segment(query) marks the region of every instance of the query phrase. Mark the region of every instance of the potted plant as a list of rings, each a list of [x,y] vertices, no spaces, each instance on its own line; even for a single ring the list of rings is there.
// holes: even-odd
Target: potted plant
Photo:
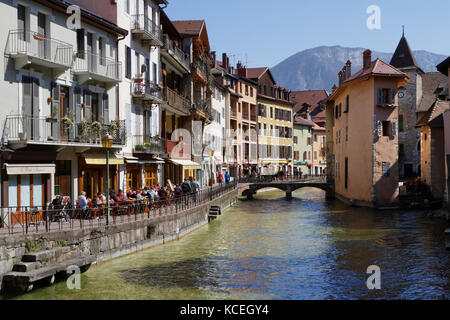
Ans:
[[[112,121],[110,125],[109,124],[108,133],[113,136],[114,136],[118,128],[118,126],[116,122],[117,121]]]
[[[161,138],[159,134],[158,134],[153,137],[156,141],[159,141]]]
[[[70,129],[73,124],[73,119],[69,117],[65,117],[61,119],[62,123],[64,127],[65,130]]]
[[[135,146],[135,150],[138,151],[142,151],[144,147],[142,147],[144,146],[139,144]]]
[[[34,34],[33,37],[34,39],[39,41],[43,41],[44,39],[41,35],[37,34]]]
[[[59,109],[57,105],[52,105],[51,110],[51,116],[46,118],[47,123],[48,122],[52,122],[53,123],[57,122],[58,115],[59,111]],[[51,99],[50,97],[49,99]]]
[[[79,123],[79,133],[82,139],[85,139],[87,137],[88,127],[88,121],[86,120],[84,120]]]
[[[144,143],[143,146],[144,149],[150,149],[151,145],[150,143]]]

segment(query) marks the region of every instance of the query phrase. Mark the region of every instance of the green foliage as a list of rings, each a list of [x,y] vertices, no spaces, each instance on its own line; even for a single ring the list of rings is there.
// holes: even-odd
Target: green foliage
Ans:
[[[67,241],[65,240],[57,240],[56,242],[56,246],[61,247],[66,247],[67,245]]]
[[[42,250],[41,245],[46,241],[42,238],[39,239],[35,241],[31,240],[27,240],[25,244],[25,253],[38,252]]]

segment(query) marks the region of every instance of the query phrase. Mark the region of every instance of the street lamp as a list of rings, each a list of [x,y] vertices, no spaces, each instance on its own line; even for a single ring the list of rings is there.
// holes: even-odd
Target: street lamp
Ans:
[[[107,193],[106,197],[107,201],[107,208],[106,225],[109,225],[110,209],[110,200],[109,202],[110,195],[110,191],[109,187],[110,183],[109,178],[109,154],[110,150],[112,147],[113,139],[111,135],[107,134],[108,135],[103,136],[101,141],[103,147],[106,151],[106,165],[107,185]]]

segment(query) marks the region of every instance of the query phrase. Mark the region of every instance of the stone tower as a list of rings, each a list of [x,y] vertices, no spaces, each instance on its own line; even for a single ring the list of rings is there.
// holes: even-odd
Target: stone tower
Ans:
[[[418,120],[417,115],[417,109],[422,97],[422,76],[424,73],[418,65],[406,38],[403,31],[402,36],[395,52],[391,60],[390,64],[405,73],[409,76],[410,81],[404,85],[399,90],[399,119],[398,123],[399,129],[399,169],[400,181],[406,180],[420,174],[421,170],[420,166],[421,162],[420,155],[420,130],[415,127]]]

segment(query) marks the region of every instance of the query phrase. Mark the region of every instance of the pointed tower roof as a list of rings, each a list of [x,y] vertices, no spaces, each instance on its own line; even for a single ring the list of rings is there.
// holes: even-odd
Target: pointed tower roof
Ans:
[[[397,68],[415,67],[420,69],[410,47],[406,38],[403,30],[403,34],[402,37],[392,58],[390,64],[391,65]]]

